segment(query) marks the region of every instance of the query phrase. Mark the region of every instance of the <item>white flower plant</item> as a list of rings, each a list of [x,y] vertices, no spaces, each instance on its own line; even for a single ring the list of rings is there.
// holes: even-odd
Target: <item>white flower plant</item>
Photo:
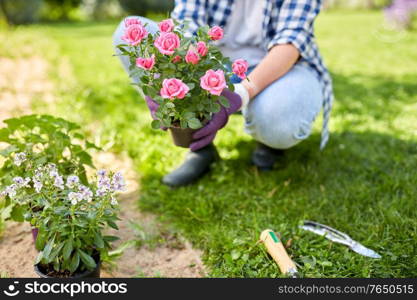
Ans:
[[[116,194],[125,189],[125,183],[121,173],[110,173],[104,170],[98,171],[96,177],[90,181],[89,186],[84,185],[76,175],[65,176],[60,174],[56,165],[52,163],[38,166],[28,171],[29,177],[15,177],[12,184],[8,186],[0,193],[0,197],[8,197],[20,207],[26,221],[30,222],[32,226],[38,228],[38,234],[36,240],[36,248],[40,251],[35,263],[43,269],[46,273],[61,276],[71,276],[75,273],[95,269],[100,258],[105,259],[109,257],[108,253],[112,242],[118,239],[114,236],[105,236],[102,231],[109,227],[118,229],[116,224],[118,211],[118,203],[116,199]]]

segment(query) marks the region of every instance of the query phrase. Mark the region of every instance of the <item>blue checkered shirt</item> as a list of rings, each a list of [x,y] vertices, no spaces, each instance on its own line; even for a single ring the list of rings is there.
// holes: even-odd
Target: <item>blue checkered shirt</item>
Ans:
[[[265,0],[263,26],[262,35],[265,42],[264,47],[269,49],[278,44],[286,44],[291,43],[299,50],[301,57],[298,63],[307,65],[315,71],[322,85],[324,99],[323,104],[323,121],[322,134],[320,148],[323,149],[329,138],[329,132],[328,125],[333,99],[332,83],[330,75],[324,64],[315,41],[313,26],[315,18],[319,13],[321,8],[322,0]],[[193,33],[201,26],[207,25],[212,26],[218,25],[224,28],[232,11],[234,0],[175,0],[176,5],[172,14],[173,18],[179,20],[188,20],[190,29]]]

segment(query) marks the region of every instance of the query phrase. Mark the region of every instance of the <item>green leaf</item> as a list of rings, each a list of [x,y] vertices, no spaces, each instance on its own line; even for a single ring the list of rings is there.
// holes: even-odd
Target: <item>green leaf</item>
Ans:
[[[221,107],[220,106],[218,103],[214,103],[212,104],[210,109],[212,113],[216,113],[220,111]]]
[[[183,118],[186,120],[188,120],[192,118],[195,118],[195,113],[193,112],[188,111],[183,113]]]
[[[112,228],[118,230],[119,229],[117,225],[113,221],[109,220],[108,219],[107,224]]]
[[[40,263],[41,259],[42,261],[43,256],[43,252],[41,251],[40,251],[36,258],[34,263],[35,265],[39,263]]]
[[[66,242],[62,242],[57,246],[55,247],[51,253],[50,257],[49,258],[50,261],[54,261],[57,256],[58,256],[62,249],[65,243]]]
[[[181,119],[180,122],[180,127],[184,129],[187,128],[187,121],[183,119]]]
[[[38,251],[42,250],[46,247],[45,246],[47,235],[42,229],[39,229],[38,232],[37,237],[35,242],[35,246]]]
[[[161,105],[162,103],[163,105],[164,99],[160,96],[155,96],[154,98],[153,96],[153,100],[156,102]]]
[[[109,252],[109,256],[113,259],[121,256],[125,250],[136,245],[136,241],[130,240],[131,241],[127,241],[121,244],[118,248],[114,250]]]
[[[171,118],[169,117],[165,118],[162,120],[162,125],[165,127],[170,127],[171,125]]]
[[[12,220],[18,222],[23,222],[24,220],[24,215],[25,211],[23,207],[19,205],[15,205],[12,210],[10,214]]]
[[[167,102],[169,103],[166,103],[166,107],[169,108],[175,108],[175,104],[171,102]]]
[[[83,151],[77,154],[77,155],[81,164],[87,165],[91,167],[93,167],[92,157],[87,153],[87,152]]]
[[[72,239],[68,239],[65,244],[64,248],[63,249],[63,256],[64,260],[67,260],[70,256],[73,250],[73,241]]]
[[[104,242],[102,237],[100,233],[98,232],[96,232],[94,236],[94,244],[97,248],[102,249],[100,248],[104,248]]]
[[[4,128],[0,129],[0,141],[4,142],[8,142],[10,141],[9,136],[10,133],[8,129],[7,128]]]
[[[0,209],[0,220],[5,220],[9,219],[11,215],[11,212],[13,208],[13,206],[14,205],[11,204],[7,205],[7,206]],[[1,224],[1,221],[0,222]]]
[[[78,251],[80,255],[81,260],[85,265],[90,270],[95,268],[96,267],[96,263],[92,257],[86,253],[79,249],[78,250]]]
[[[0,155],[5,156],[3,157],[8,157],[11,153],[19,151],[20,149],[14,145],[12,145],[0,151]]]
[[[202,125],[199,119],[195,118],[193,118],[187,121],[189,127],[193,129],[198,129],[202,127]]]
[[[104,236],[103,239],[108,242],[113,242],[119,240],[120,238],[116,236]]]
[[[71,260],[71,262],[69,268],[70,272],[73,273],[78,269],[79,264],[80,260],[80,256],[78,252],[79,251],[75,252]]]
[[[230,106],[229,100],[225,97],[224,96],[220,96],[219,99],[220,104],[224,107],[229,108]]]
[[[159,120],[153,120],[151,124],[152,128],[155,129],[160,129],[161,127],[161,121]]]
[[[43,258],[48,262],[52,261],[48,258],[50,258],[50,256],[54,243],[54,238],[52,239],[48,242],[43,250]]]

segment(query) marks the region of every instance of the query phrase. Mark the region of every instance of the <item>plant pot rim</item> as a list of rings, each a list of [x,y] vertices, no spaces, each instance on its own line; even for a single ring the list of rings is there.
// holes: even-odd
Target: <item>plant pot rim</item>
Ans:
[[[84,271],[80,273],[76,273],[72,276],[66,277],[76,279],[81,278],[99,278],[100,276],[101,260],[99,254],[98,257],[98,261],[96,261],[96,265],[95,269],[91,270],[84,270]],[[34,265],[34,270],[39,277],[42,278],[61,278],[54,276],[50,276],[44,273],[38,263]],[[99,275],[97,276],[91,276],[93,275]]]

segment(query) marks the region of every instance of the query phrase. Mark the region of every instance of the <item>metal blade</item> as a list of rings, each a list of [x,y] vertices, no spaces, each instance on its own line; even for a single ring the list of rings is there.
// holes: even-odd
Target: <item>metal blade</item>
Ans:
[[[381,255],[380,255],[373,250],[368,248],[357,242],[354,242],[350,247],[353,251],[364,256],[379,259],[381,258]]]
[[[324,237],[334,242],[338,243],[343,244],[350,247],[351,245],[352,240],[351,239],[347,240],[342,236],[336,234],[324,228],[318,227],[314,227],[306,225],[299,227],[305,230],[309,231]]]

